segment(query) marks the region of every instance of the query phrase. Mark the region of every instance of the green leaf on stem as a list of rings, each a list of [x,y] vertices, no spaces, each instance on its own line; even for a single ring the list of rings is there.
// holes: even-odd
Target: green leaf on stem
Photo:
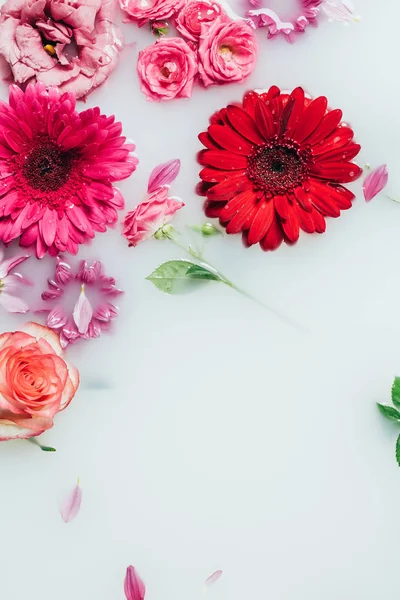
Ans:
[[[27,441],[39,447],[42,451],[47,452],[56,452],[56,449],[53,447],[43,445],[38,441],[36,437],[29,437],[31,438],[26,438],[26,442]]]
[[[400,412],[396,409],[392,407],[378,403],[377,404],[378,408],[383,415],[387,418],[393,421],[400,422]]]
[[[398,408],[400,408],[400,377],[395,377],[392,387],[391,394],[393,404]]]
[[[399,466],[400,466],[400,435],[399,435],[396,442],[396,459]]]
[[[171,260],[162,264],[153,271],[146,279],[150,281],[160,290],[169,294],[177,294],[184,293],[193,283],[207,280],[222,281],[218,275],[207,269],[201,266],[186,260]]]

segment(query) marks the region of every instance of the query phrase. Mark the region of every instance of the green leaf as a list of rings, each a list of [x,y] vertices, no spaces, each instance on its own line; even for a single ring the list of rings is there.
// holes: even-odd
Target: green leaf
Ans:
[[[393,405],[399,408],[400,408],[400,377],[395,377],[392,387],[391,394]]]
[[[400,422],[400,412],[396,409],[395,408],[377,403],[378,408],[383,415],[387,418],[394,421]]]
[[[220,278],[216,274],[205,268],[196,264],[192,264],[187,271],[186,275],[193,279],[203,279],[209,280],[220,281]]]
[[[160,290],[169,294],[175,294],[184,293],[192,285],[197,281],[212,280],[220,281],[219,277],[207,269],[201,266],[186,260],[171,260],[162,264],[153,271],[146,279],[150,281]]]
[[[400,435],[399,435],[396,442],[396,459],[399,466],[400,466]]]

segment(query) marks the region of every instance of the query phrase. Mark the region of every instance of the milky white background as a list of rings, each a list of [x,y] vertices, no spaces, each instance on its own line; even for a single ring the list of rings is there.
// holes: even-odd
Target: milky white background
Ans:
[[[400,475],[394,456],[396,426],[383,420],[374,403],[390,401],[390,384],[400,369],[400,206],[382,195],[366,205],[359,182],[352,187],[358,195],[352,209],[329,223],[323,236],[303,234],[298,244],[266,255],[257,246],[245,250],[238,235],[206,241],[205,256],[235,282],[300,325],[296,329],[230,289],[211,283],[190,295],[170,297],[158,292],[145,278],[160,261],[184,256],[167,242],[151,241],[129,250],[118,229],[99,235],[90,247],[82,247],[79,258],[99,258],[126,291],[114,334],[71,348],[67,353],[81,371],[82,386],[75,400],[43,439],[58,450],[49,455],[25,442],[3,443],[0,448],[0,593],[2,600],[124,600],[123,581],[127,564],[135,564],[146,583],[148,600],[200,600],[204,579],[218,568],[225,574],[207,593],[211,600],[269,599],[278,600],[398,600],[400,580],[398,568]],[[176,220],[177,225],[202,223],[202,200],[196,197],[198,133],[206,128],[209,115],[248,90],[276,84],[287,90],[301,84],[312,95],[326,94],[332,108],[341,107],[363,149],[358,161],[376,166],[387,161],[390,172],[389,194],[400,197],[398,34],[400,7],[398,0],[358,0],[362,22],[348,26],[321,21],[319,29],[311,29],[294,45],[260,38],[261,54],[254,74],[245,84],[195,90],[192,98],[158,105],[146,102],[139,89],[135,68],[138,49],[152,41],[148,30],[125,25],[128,45],[107,84],[88,98],[87,106],[97,105],[123,122],[125,134],[136,141],[140,165],[136,173],[121,186],[129,209],[142,200],[150,170],[159,163],[179,156],[183,169],[172,190],[187,203]],[[61,521],[59,504],[80,476],[84,497],[80,514],[68,526]],[[51,271],[51,260],[30,261],[24,269],[42,285]],[[0,330],[15,329],[24,320],[1,314]],[[0,98],[7,99],[7,85],[0,83]]]

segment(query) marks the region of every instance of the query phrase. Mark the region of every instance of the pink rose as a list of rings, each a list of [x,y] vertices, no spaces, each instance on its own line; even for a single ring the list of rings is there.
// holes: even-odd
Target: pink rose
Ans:
[[[177,211],[184,206],[184,203],[168,196],[169,186],[164,186],[159,188],[148,196],[147,199],[126,215],[124,222],[124,229],[123,234],[129,242],[129,246],[135,246],[140,242],[148,239],[154,235],[161,227],[170,222]]]
[[[120,0],[121,7],[127,14],[130,20],[138,23],[140,28],[150,20],[166,20],[176,13],[184,4],[185,0],[149,0],[146,2],[142,2],[142,0]]]
[[[139,53],[137,68],[141,84],[141,90],[149,100],[157,101],[183,97],[187,98],[191,95],[195,76],[197,72],[197,56],[194,50],[181,38],[164,38],[159,40]]]
[[[39,435],[52,427],[55,414],[67,407],[79,386],[79,372],[64,360],[58,336],[51,330],[35,323],[30,323],[21,331],[0,334],[0,441],[16,438],[26,438]]]
[[[48,86],[58,86],[64,91],[72,91],[78,98],[85,96],[105,81],[115,66],[122,43],[122,34],[113,24],[115,0],[7,0],[0,10],[0,56],[9,64],[15,83],[22,84],[36,80]]]
[[[202,24],[210,24],[216,19],[224,14],[222,7],[217,3],[210,0],[194,0],[187,2],[179,12],[176,18],[176,28],[185,38],[194,42],[198,41],[200,36]]]
[[[227,21],[223,18],[219,18],[209,26],[202,24],[199,48],[199,75],[205,86],[241,81],[252,73],[256,63],[258,49],[256,39],[252,28],[243,20]]]

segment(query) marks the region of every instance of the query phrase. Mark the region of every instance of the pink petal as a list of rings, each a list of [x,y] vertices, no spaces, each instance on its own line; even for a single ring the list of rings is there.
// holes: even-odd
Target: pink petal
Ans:
[[[64,327],[68,321],[67,316],[62,308],[58,306],[54,307],[48,315],[46,324],[49,328],[54,329],[58,329]]]
[[[180,169],[181,163],[179,159],[174,159],[170,161],[159,165],[152,171],[152,172],[149,178],[148,187],[148,193],[152,193],[162,186],[169,185],[175,180],[179,173]]]
[[[127,568],[124,584],[124,588],[125,594],[127,600],[143,600],[145,596],[145,586],[143,582],[132,565]]]
[[[80,334],[86,334],[91,320],[93,315],[93,310],[90,302],[86,296],[85,291],[84,285],[82,285],[80,295],[76,304],[74,308],[73,314],[73,318],[76,325]]]
[[[75,518],[79,512],[81,506],[82,496],[82,491],[78,480],[77,484],[74,488],[69,494],[61,506],[60,510],[62,518],[65,523],[69,522]]]
[[[3,291],[0,294],[0,305],[6,310],[11,313],[24,313],[28,312],[29,308],[27,304],[20,298],[7,293]]]
[[[223,572],[222,570],[217,570],[217,571],[213,573],[210,577],[207,578],[205,582],[205,586],[208,587],[212,585],[217,582],[220,578],[222,576]]]
[[[71,268],[69,264],[62,261],[59,256],[57,259],[57,265],[55,275],[55,280],[58,285],[67,285],[71,281],[72,277]]]
[[[29,254],[23,256],[15,257],[5,260],[0,263],[0,278],[2,278],[6,276],[13,269],[18,265],[23,262],[31,256]]]
[[[364,197],[367,202],[371,201],[375,196],[385,188],[388,182],[388,171],[387,166],[388,165],[384,164],[374,170],[368,175],[364,181],[363,186]]]
[[[348,0],[324,0],[321,7],[323,11],[329,19],[336,21],[343,22],[347,22],[354,21],[358,20],[358,19],[354,11],[354,9]]]

